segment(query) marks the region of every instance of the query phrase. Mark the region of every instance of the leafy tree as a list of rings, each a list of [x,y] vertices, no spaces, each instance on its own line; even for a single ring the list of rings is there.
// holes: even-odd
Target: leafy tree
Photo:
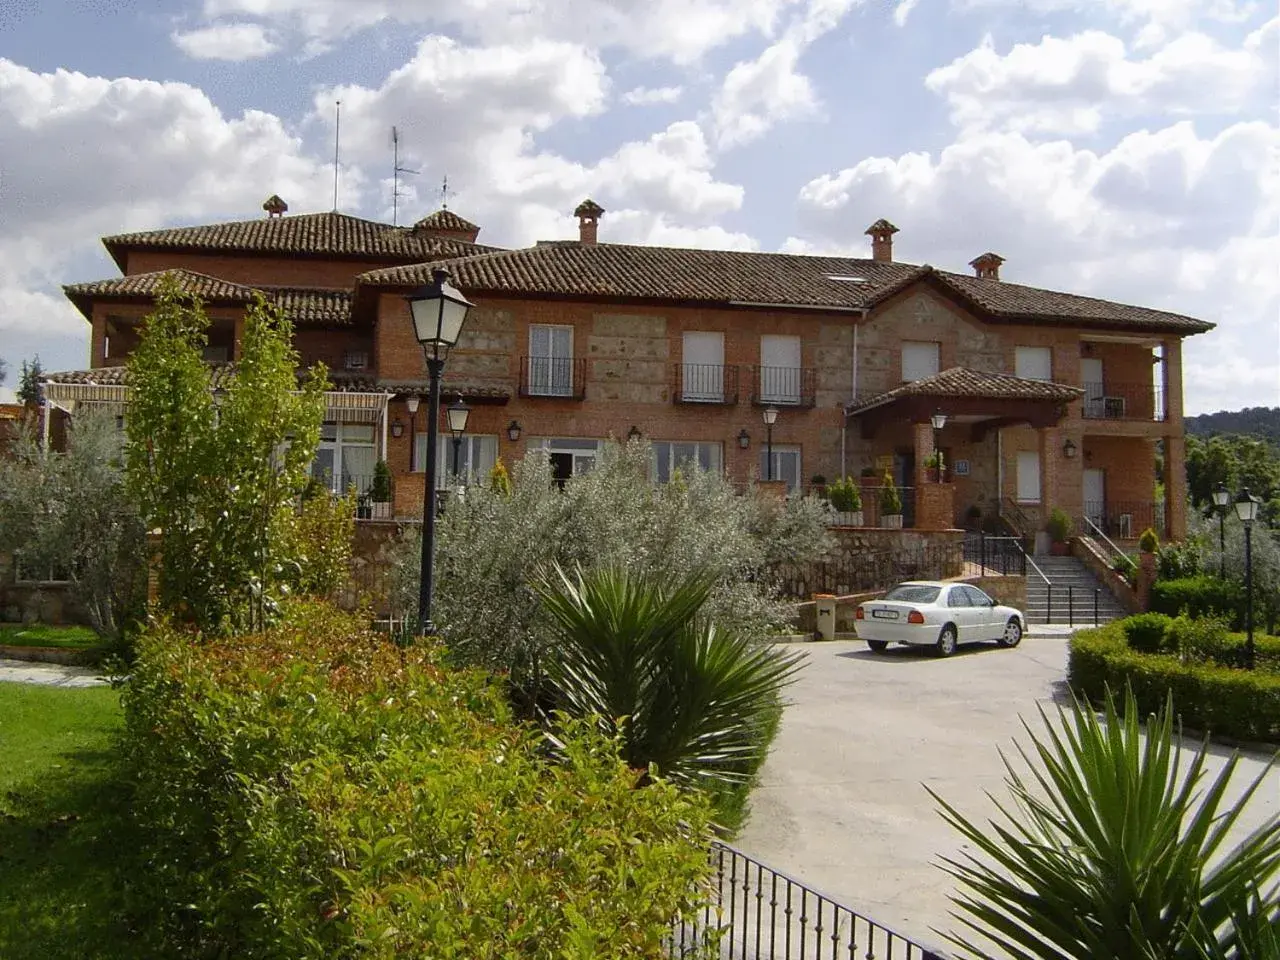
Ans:
[[[259,297],[246,311],[240,359],[215,392],[211,369],[201,359],[209,323],[202,304],[166,280],[154,312],[146,319],[138,346],[128,362],[131,390],[126,457],[129,484],[149,529],[158,531],[160,605],[207,632],[242,629],[271,609],[298,571],[287,549],[295,499],[303,492],[318,444],[326,378],[323,366],[313,367],[299,386],[291,323],[280,310]]]
[[[1219,484],[1224,484],[1234,497],[1241,487],[1248,487],[1253,495],[1261,497],[1264,502],[1264,518],[1271,524],[1280,523],[1280,450],[1261,439],[1242,436],[1216,436],[1206,441],[1189,436],[1187,446],[1187,472],[1189,493],[1194,506],[1209,506],[1212,502],[1212,494]]]
[[[1232,849],[1223,844],[1254,792],[1272,775],[1269,763],[1239,798],[1224,802],[1238,758],[1234,753],[1211,784],[1204,786],[1207,740],[1184,767],[1180,741],[1174,738],[1171,701],[1142,728],[1132,693],[1127,694],[1122,718],[1110,694],[1102,723],[1088,706],[1077,701],[1068,717],[1062,710],[1057,724],[1041,711],[1047,734],[1039,738],[1027,727],[1033,751],[1019,750],[1032,775],[1025,780],[1006,758],[1007,782],[1016,806],[997,804],[1000,820],[975,824],[931,790],[944,818],[981,854],[944,862],[944,869],[959,881],[964,891],[954,898],[962,924],[1001,949],[1001,960],[1095,960],[1104,956],[1137,960],[1189,960],[1220,956],[1243,957],[1242,944],[1264,942],[1266,928],[1279,924],[1280,816],[1272,815]],[[964,935],[952,934],[951,941],[983,958],[995,957]]]
[[[1225,567],[1227,579],[1243,584],[1245,571],[1244,526],[1230,513],[1222,526],[1226,544],[1225,557],[1219,546],[1219,526],[1217,517],[1193,511],[1188,518],[1188,543],[1200,551],[1202,569],[1215,574]],[[1251,543],[1255,605],[1255,623],[1258,628],[1266,628],[1267,632],[1274,633],[1280,620],[1280,532],[1255,523]]]
[[[41,394],[40,382],[43,376],[43,370],[37,354],[29,365],[23,360],[17,392],[19,403],[32,406],[40,404]]]
[[[1237,411],[1223,411],[1184,418],[1186,430],[1189,435],[1211,436],[1217,434],[1244,434],[1280,442],[1280,407],[1252,407]]]
[[[112,414],[90,410],[80,413],[71,423],[65,452],[42,452],[28,428],[21,434],[10,459],[0,459],[0,543],[13,544],[18,562],[29,568],[56,572],[70,581],[72,594],[88,615],[91,625],[110,644],[123,647],[145,604],[146,576],[142,521],[125,486],[120,437]]]
[[[0,358],[0,384],[3,384],[7,376],[7,362],[2,358]]]

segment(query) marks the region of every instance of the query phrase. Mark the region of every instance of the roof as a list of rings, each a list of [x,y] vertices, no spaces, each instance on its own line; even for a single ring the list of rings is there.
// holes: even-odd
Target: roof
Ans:
[[[84,370],[62,371],[43,374],[42,381],[51,383],[109,386],[127,386],[129,381],[128,366],[118,365]],[[330,392],[383,393],[383,389],[371,376],[329,371]],[[213,390],[224,389],[229,385],[236,366],[234,362],[208,364],[212,374],[211,383]],[[299,369],[298,374],[300,379],[308,371]]]
[[[450,270],[454,284],[467,293],[595,298],[619,298],[866,311],[917,282],[926,280],[986,320],[1039,322],[1150,332],[1200,333],[1214,325],[1192,317],[1094,298],[942,271],[931,266],[853,258],[613,244],[583,244],[569,241],[426,264],[395,266],[362,273],[359,283],[372,286],[420,286],[430,281],[433,268],[443,266]]]
[[[442,208],[417,221],[414,225],[414,229],[426,231],[434,230],[439,231],[475,233],[479,231],[479,227],[446,208]]]
[[[168,276],[175,278],[182,290],[210,303],[223,304],[247,304],[253,301],[255,293],[260,292],[270,301],[280,306],[289,318],[299,324],[329,326],[348,325],[352,323],[352,291],[345,289],[266,286],[255,287],[231,282],[185,269],[173,269],[63,286],[64,291],[86,317],[90,316],[92,301],[99,299],[152,299],[158,295],[163,280]]]
[[[121,268],[125,269],[124,252],[131,249],[150,249],[244,253],[270,253],[338,258],[398,260],[408,262],[460,256],[499,249],[452,238],[445,238],[335,212],[277,216],[207,225],[169,228],[104,237],[102,241]]]
[[[1078,398],[1084,391],[1080,388],[1054,382],[1022,378],[1006,374],[988,373],[961,367],[954,367],[931,376],[906,383],[883,393],[848,404],[845,409],[847,414],[856,415],[908,397],[923,397],[944,399],[969,398],[988,400],[1038,400],[1064,404]]]

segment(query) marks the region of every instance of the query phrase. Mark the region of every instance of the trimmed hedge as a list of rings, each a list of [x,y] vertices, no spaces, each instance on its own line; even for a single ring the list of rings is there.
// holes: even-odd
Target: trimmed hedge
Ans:
[[[1130,647],[1126,639],[1126,621],[1119,621],[1099,628],[1077,632],[1070,641],[1068,680],[1073,690],[1094,702],[1102,702],[1107,688],[1116,691],[1132,688],[1139,709],[1145,714],[1162,709],[1166,697],[1172,692],[1175,709],[1185,725],[1216,735],[1243,740],[1280,742],[1280,640],[1270,637],[1254,637],[1259,656],[1259,669],[1254,671],[1235,669],[1212,662],[1185,662],[1177,652],[1144,653]],[[1228,636],[1232,646],[1244,641],[1236,635]]]
[[[292,609],[287,623],[262,635],[204,643],[160,625],[140,639],[136,669],[125,690],[126,746],[137,776],[136,814],[149,837],[129,891],[145,936],[157,955],[180,957],[347,958],[649,957],[661,954],[674,917],[689,914],[708,871],[706,802],[660,782],[637,790],[640,775],[619,762],[615,744],[580,723],[570,723],[554,762],[546,740],[533,729],[512,722],[501,688],[479,672],[448,669],[436,646],[400,648],[330,606],[309,603]]]
[[[1242,629],[1244,625],[1245,598],[1241,583],[1205,574],[1169,580],[1158,580],[1152,585],[1150,607],[1152,612],[1162,613],[1172,617],[1184,614],[1192,618],[1217,616],[1227,618],[1232,629]]]

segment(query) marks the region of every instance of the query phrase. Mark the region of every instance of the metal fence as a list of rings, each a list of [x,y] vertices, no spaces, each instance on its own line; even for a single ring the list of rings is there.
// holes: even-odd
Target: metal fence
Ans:
[[[945,955],[902,935],[813,890],[798,881],[725,844],[716,842],[711,850],[714,871],[709,896],[695,918],[679,923],[670,945],[670,958],[716,957],[725,960],[931,960],[946,960]]]
[[[963,545],[963,557],[966,564],[977,566],[983,576],[998,574],[1003,576],[1016,575],[1026,576],[1027,568],[1027,557],[1020,538],[977,534],[966,536]]]
[[[963,571],[964,556],[961,543],[946,545],[852,554],[808,564],[780,564],[771,571],[784,595],[794,598],[807,599],[814,593],[848,594],[884,588],[905,580],[920,579],[944,579],[960,575]]]

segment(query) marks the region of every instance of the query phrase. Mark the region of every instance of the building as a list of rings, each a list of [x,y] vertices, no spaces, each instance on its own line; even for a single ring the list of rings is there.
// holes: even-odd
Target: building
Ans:
[[[258,289],[290,313],[304,362],[325,361],[333,381],[317,474],[366,487],[375,462],[385,458],[395,478],[394,516],[421,513],[424,411],[411,402],[426,391],[425,361],[412,331],[405,297],[442,265],[475,305],[445,370],[444,402],[460,395],[473,408],[458,467],[483,474],[495,463],[543,447],[560,478],[590,469],[605,439],[641,435],[652,442],[658,481],[690,459],[739,481],[771,477],[798,493],[820,478],[889,472],[902,489],[907,524],[934,530],[997,515],[1027,534],[1041,528],[1053,506],[1123,539],[1153,525],[1174,539],[1186,533],[1181,342],[1213,324],[1181,315],[1014,284],[1000,279],[1001,257],[989,252],[974,259],[972,276],[893,260],[894,225],[880,219],[870,227],[871,257],[863,259],[653,247],[598,242],[602,208],[588,200],[578,207],[579,237],[508,251],[477,244],[479,228],[446,209],[407,227],[395,227],[334,213],[288,216],[283,201],[272,196],[260,220],[105,237],[122,277],[65,287],[93,329],[90,369],[49,375],[45,402],[69,414],[84,403],[125,405],[124,363],[164,272],[176,271],[182,286],[205,299],[213,321],[208,360],[234,362],[243,308]],[[942,482],[930,480],[925,467],[936,442],[943,454]],[[452,443],[441,443],[442,483],[452,469]],[[1157,443],[1163,448],[1163,476],[1156,477]],[[930,420],[938,412],[947,418],[937,435]],[[761,414],[779,411],[771,430]]]

